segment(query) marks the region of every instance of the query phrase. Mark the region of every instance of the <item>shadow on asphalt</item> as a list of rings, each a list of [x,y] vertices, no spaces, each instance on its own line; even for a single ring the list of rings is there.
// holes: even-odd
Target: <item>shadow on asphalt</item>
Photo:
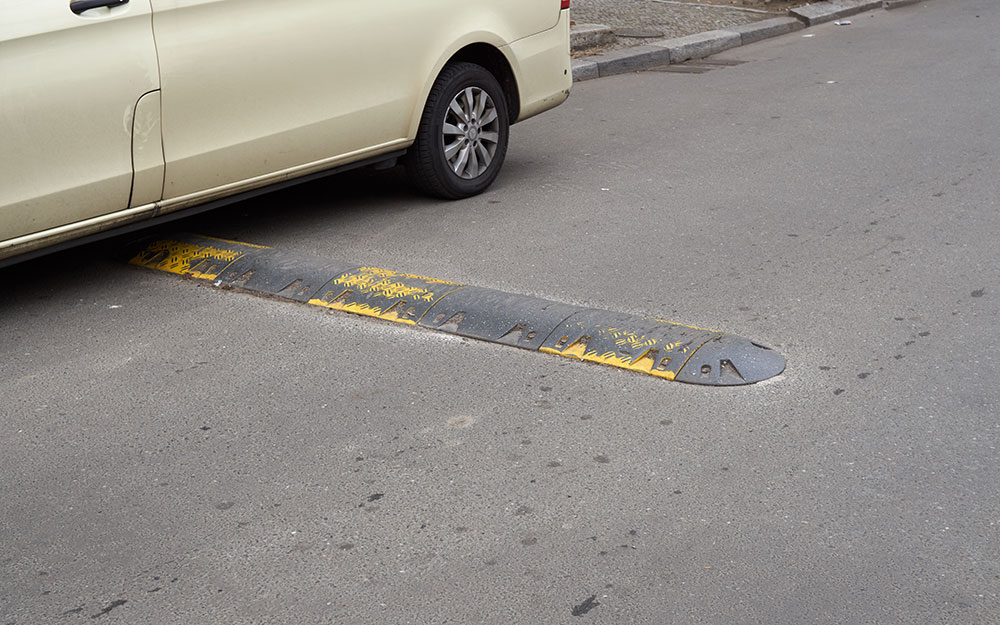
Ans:
[[[351,220],[357,216],[377,211],[381,213],[414,209],[436,201],[420,195],[409,186],[403,167],[397,167],[390,170],[378,171],[368,168],[344,172],[242,201],[176,222],[168,230],[197,232],[222,238],[235,235],[229,233],[250,230],[265,230],[275,232],[308,228],[318,220],[326,227],[335,227],[338,220]]]
[[[412,210],[438,201],[420,195],[410,186],[402,166],[388,170],[377,171],[369,168],[348,171],[265,194],[181,219],[34,258],[0,269],[0,283],[4,291],[0,299],[0,311],[20,295],[43,288],[50,291],[52,282],[75,280],[81,276],[106,271],[105,264],[127,262],[131,251],[141,246],[144,241],[174,232],[192,232],[221,238],[238,237],[238,232],[262,229],[273,232],[308,229],[320,221],[327,227],[336,227],[337,220],[349,220],[376,210],[382,213]]]
[[[42,289],[47,293],[58,289],[60,284],[107,273],[128,260],[133,252],[150,239],[181,232],[267,245],[269,240],[296,239],[318,231],[335,231],[377,218],[389,218],[413,211],[429,211],[451,202],[425,196],[410,185],[403,167],[398,166],[388,170],[376,170],[369,167],[346,171],[237,202],[173,221],[37,257],[0,269],[0,312],[20,295]],[[500,192],[548,180],[557,173],[557,165],[522,150],[519,155],[508,154],[503,171],[489,192]]]

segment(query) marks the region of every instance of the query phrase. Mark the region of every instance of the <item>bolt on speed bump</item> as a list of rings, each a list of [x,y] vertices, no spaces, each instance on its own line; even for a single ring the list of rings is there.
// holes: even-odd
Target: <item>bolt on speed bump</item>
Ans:
[[[243,243],[186,234],[152,242],[132,257],[130,264],[209,281],[218,286],[237,288],[408,325],[416,325],[443,332],[589,362],[604,364],[664,379],[704,385],[729,386],[752,384],[778,375],[785,370],[786,359],[768,347],[736,335],[678,323],[574,305],[374,267],[360,266]]]

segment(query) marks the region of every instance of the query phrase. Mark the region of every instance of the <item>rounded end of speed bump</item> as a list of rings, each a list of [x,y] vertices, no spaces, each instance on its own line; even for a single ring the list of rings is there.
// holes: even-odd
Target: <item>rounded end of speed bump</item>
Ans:
[[[242,243],[186,234],[152,243],[134,255],[131,264],[211,281],[217,286],[233,287],[324,307],[516,347],[612,366],[669,380],[701,385],[728,386],[752,384],[780,374],[785,368],[785,359],[775,351],[742,337],[694,326],[572,305],[406,273],[371,267],[364,267]]]
[[[786,366],[785,358],[770,348],[740,336],[729,334],[724,334],[709,341],[696,350],[675,377],[677,381],[700,384],[727,386],[751,384],[771,378],[783,372]]]

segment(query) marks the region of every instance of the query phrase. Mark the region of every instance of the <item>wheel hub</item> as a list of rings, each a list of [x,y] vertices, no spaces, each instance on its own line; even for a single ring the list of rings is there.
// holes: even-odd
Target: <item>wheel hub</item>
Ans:
[[[497,109],[491,96],[480,87],[470,86],[460,91],[451,101],[445,115],[442,130],[442,145],[447,162],[453,173],[464,179],[472,179],[484,174],[493,161],[499,140],[500,122]]]

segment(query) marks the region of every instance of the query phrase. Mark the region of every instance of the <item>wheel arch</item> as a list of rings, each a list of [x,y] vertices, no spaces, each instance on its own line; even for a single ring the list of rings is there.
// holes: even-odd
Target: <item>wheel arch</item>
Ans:
[[[508,59],[498,48],[486,43],[479,42],[467,45],[459,50],[446,61],[442,68],[457,62],[470,62],[481,66],[488,70],[497,80],[503,90],[507,105],[509,121],[512,125],[520,115],[520,94],[515,74]]]
[[[479,33],[461,41],[457,42],[451,47],[451,51],[440,57],[429,74],[414,107],[408,139],[413,141],[431,90],[446,67],[457,62],[472,62],[485,68],[496,78],[504,92],[511,125],[519,118],[521,107],[520,89],[514,65],[515,61],[508,57],[502,49],[503,41],[491,33]]]

